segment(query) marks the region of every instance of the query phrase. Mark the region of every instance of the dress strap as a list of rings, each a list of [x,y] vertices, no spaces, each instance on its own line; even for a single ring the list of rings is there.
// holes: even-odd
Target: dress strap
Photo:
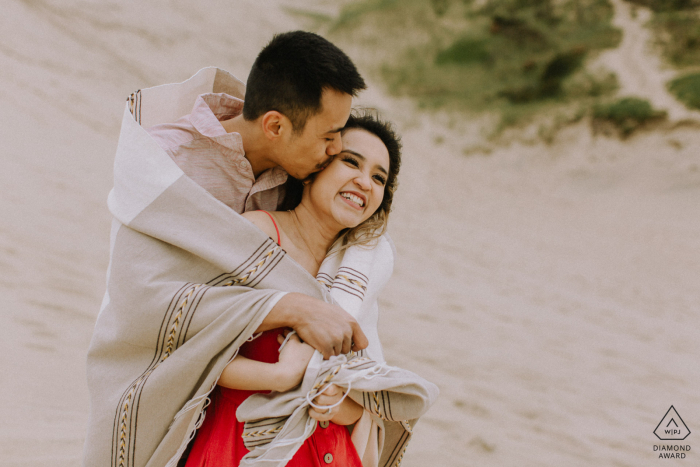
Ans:
[[[262,212],[264,212],[269,216],[272,221],[276,231],[277,235],[277,242],[281,247],[281,240],[279,230],[274,218],[270,213],[264,210],[259,210]]]

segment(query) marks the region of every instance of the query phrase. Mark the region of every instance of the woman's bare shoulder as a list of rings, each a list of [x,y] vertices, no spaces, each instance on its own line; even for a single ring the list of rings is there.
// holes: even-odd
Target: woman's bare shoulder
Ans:
[[[242,216],[252,223],[261,230],[267,235],[274,240],[277,241],[277,232],[275,225],[270,217],[270,215],[274,216],[274,212],[269,214],[265,211],[249,211],[243,213]]]

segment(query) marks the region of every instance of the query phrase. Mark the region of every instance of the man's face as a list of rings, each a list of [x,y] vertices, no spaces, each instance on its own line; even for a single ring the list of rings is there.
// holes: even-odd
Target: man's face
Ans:
[[[322,111],[306,120],[306,124],[301,134],[292,134],[282,142],[282,150],[278,162],[290,175],[298,179],[305,179],[311,174],[322,170],[342,148],[342,144],[340,132],[346,123],[350,113],[352,102],[352,96],[332,89],[324,89],[321,100]]]

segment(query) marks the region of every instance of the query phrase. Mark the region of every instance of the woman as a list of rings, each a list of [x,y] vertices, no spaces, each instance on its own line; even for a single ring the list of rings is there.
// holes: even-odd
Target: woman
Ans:
[[[317,274],[322,262],[335,243],[337,249],[370,242],[385,231],[400,164],[400,142],[390,126],[369,114],[351,116],[342,134],[343,150],[324,170],[305,183],[300,203],[293,210],[268,213],[263,211],[249,212],[242,215],[272,238],[297,262],[313,276]],[[314,349],[290,335],[283,351],[277,352],[288,331],[276,328],[241,346],[238,356],[224,369],[212,398],[212,404],[194,442],[186,466],[191,467],[210,465],[238,467],[241,458],[248,452],[242,441],[243,424],[236,420],[236,409],[251,394],[264,391],[286,391],[300,384]],[[314,400],[317,406],[333,407],[322,410],[309,408],[309,415],[320,422],[320,428],[303,444],[287,466],[320,466],[329,464],[329,451],[333,452],[330,461],[337,465],[361,467],[361,461],[352,443],[346,426],[354,424],[363,414],[363,408],[349,398],[342,398],[342,392],[333,386]]]

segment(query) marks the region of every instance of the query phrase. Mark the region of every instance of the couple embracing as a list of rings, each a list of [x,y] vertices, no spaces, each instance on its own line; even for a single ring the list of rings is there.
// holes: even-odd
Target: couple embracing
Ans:
[[[385,364],[377,331],[378,296],[392,273],[395,249],[385,232],[400,164],[400,141],[390,125],[371,113],[351,113],[352,97],[366,86],[350,59],[334,45],[312,33],[298,31],[277,35],[257,56],[246,85],[221,69],[205,68],[185,82],[137,91],[127,101],[115,163],[115,185],[107,201],[114,216],[106,291],[87,358],[91,407],[84,462],[86,466],[132,467],[137,466],[398,466],[416,421],[435,400],[438,388],[411,372]]]

